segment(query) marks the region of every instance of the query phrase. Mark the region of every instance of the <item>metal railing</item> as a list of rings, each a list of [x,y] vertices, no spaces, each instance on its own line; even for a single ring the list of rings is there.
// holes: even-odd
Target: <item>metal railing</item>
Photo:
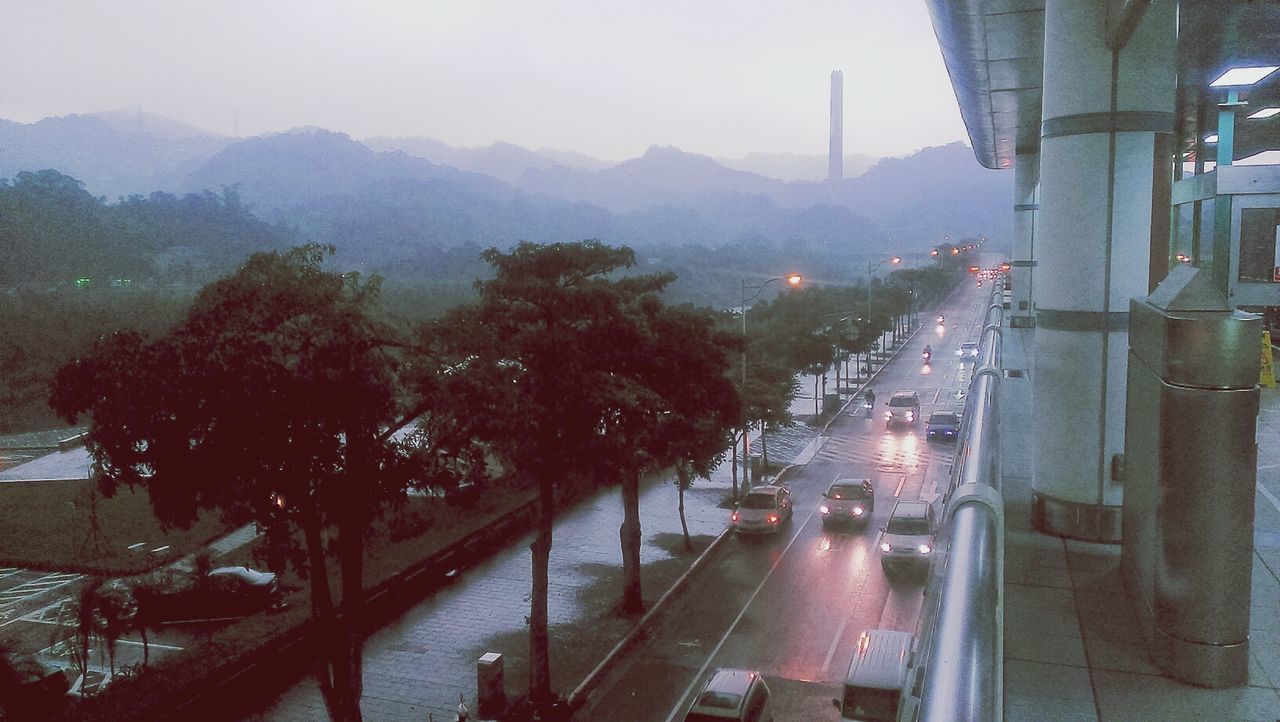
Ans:
[[[1001,721],[1003,713],[1003,576],[1004,532],[998,420],[1001,367],[1001,326],[1003,319],[1001,284],[997,284],[985,315],[976,369],[971,381],[950,481],[943,498],[943,518],[919,623],[918,638],[907,698],[916,707],[908,719]]]

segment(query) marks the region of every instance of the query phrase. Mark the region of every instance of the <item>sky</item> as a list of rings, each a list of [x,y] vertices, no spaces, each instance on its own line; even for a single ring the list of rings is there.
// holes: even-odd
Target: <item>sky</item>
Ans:
[[[112,110],[142,111],[175,119],[218,134],[248,136],[313,125],[359,137],[422,136],[469,148],[504,141],[532,148],[573,150],[611,161],[635,157],[654,144],[720,157],[738,157],[752,152],[827,154],[830,72],[844,72],[844,152],[895,156],[967,138],[923,0],[644,0],[426,0],[337,2],[330,0],[4,0],[0,12],[0,118],[31,124],[44,117]]]

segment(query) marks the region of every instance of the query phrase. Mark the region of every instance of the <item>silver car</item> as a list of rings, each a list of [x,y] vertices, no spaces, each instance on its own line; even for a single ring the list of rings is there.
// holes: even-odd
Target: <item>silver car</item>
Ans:
[[[874,510],[874,489],[870,479],[837,478],[824,495],[819,508],[824,530],[835,524],[842,523],[852,525],[864,526]]]
[[[957,350],[956,355],[963,361],[968,361],[977,362],[979,354],[979,348],[977,342],[963,342]]]
[[[790,491],[786,487],[769,485],[751,489],[731,516],[732,527],[738,532],[748,534],[756,533],[769,534],[778,532],[782,524],[791,520],[793,513]]]
[[[881,564],[887,575],[903,567],[927,568],[931,562],[937,528],[937,521],[932,505],[924,501],[903,501],[896,502],[887,525],[883,528],[879,546],[881,554]]]

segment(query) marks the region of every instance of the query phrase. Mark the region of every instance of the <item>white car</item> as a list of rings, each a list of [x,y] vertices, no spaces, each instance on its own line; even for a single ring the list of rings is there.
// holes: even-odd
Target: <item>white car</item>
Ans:
[[[978,344],[975,342],[963,342],[957,350],[955,355],[963,361],[977,361],[979,354]]]
[[[923,567],[926,571],[931,562],[937,525],[937,520],[932,506],[929,502],[901,500],[895,504],[887,526],[883,528],[879,546],[882,566],[887,575],[902,567]]]
[[[747,534],[756,533],[770,534],[778,532],[782,524],[791,520],[793,513],[790,491],[786,487],[767,485],[751,489],[731,516],[731,522],[734,529],[739,533]]]

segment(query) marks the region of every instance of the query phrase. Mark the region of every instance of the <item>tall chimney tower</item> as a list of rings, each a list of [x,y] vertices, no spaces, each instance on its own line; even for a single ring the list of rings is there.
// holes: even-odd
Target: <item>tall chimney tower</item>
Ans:
[[[842,95],[843,75],[841,70],[834,70],[831,75],[830,126],[829,155],[829,182],[833,187],[841,181],[843,176],[843,155],[842,132],[843,100]]]

